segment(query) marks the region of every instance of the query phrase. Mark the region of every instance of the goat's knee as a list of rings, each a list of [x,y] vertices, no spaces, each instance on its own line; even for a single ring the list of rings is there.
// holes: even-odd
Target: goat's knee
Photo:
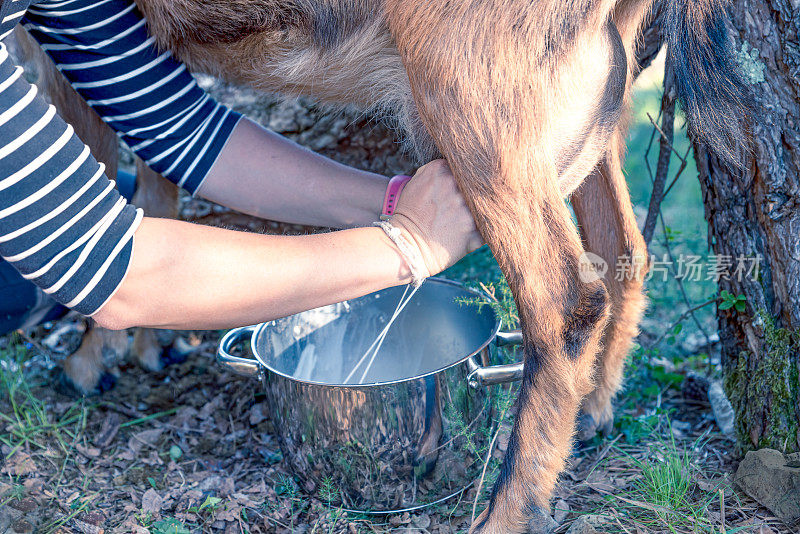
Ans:
[[[598,280],[587,284],[583,282],[579,290],[577,302],[565,315],[563,338],[565,354],[569,359],[576,360],[585,354],[589,358],[594,360],[597,343],[610,314],[611,308],[609,295],[605,285]]]

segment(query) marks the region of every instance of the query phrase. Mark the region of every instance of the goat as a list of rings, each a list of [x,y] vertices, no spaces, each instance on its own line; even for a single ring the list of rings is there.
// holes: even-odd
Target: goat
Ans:
[[[577,418],[586,434],[613,422],[612,401],[621,383],[623,363],[646,303],[641,289],[647,268],[647,248],[637,227],[622,170],[625,120],[636,63],[633,48],[655,0],[135,0],[158,43],[194,69],[265,91],[307,96],[331,103],[354,104],[380,113],[396,125],[406,146],[420,164],[438,156],[447,158],[484,238],[493,251],[515,297],[523,328],[525,369],[515,421],[499,477],[487,507],[472,525],[471,532],[503,534],[541,530],[539,522],[569,452]],[[725,32],[723,0],[667,0],[666,34],[678,88],[694,133],[723,157],[734,160],[746,136],[742,109],[747,101]],[[635,266],[630,277],[584,277],[588,251],[613,266],[622,257]],[[580,231],[576,229],[564,200],[570,196]]]

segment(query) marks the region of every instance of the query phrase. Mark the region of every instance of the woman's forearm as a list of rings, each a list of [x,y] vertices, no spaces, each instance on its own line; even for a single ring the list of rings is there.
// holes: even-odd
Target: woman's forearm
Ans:
[[[339,228],[365,226],[376,220],[380,212],[388,178],[342,165],[302,147],[283,137],[267,130],[243,117],[237,125],[222,152],[197,192],[199,196],[248,214],[273,220],[301,224]]]
[[[128,274],[118,290],[94,317],[103,326],[114,328],[141,326],[181,329],[216,329],[258,323],[324,305],[356,297],[387,287],[410,282],[410,274],[401,256],[379,228],[370,227],[306,236],[271,236],[232,231],[171,220],[145,218],[135,235],[134,249]]]

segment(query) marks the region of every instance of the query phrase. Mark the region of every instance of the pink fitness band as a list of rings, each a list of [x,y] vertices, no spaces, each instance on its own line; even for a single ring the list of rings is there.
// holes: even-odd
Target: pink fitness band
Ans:
[[[380,220],[385,221],[389,220],[394,213],[401,192],[408,181],[412,178],[406,175],[396,175],[390,180],[386,190]]]

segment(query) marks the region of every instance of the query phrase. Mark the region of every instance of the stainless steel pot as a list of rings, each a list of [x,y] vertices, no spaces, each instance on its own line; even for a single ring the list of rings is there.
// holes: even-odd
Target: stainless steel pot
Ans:
[[[362,384],[357,384],[365,367],[364,363],[348,382],[348,375],[391,316],[404,288],[391,288],[356,299],[253,326],[231,330],[221,340],[217,359],[223,366],[242,375],[259,378],[264,385],[272,419],[285,460],[307,486],[324,489],[324,499],[348,510],[371,513],[396,512],[429,506],[460,493],[478,477],[494,425],[496,392],[485,386],[513,381],[522,377],[522,364],[490,366],[489,346],[520,343],[522,334],[500,332],[500,321],[490,307],[464,305],[461,299],[486,299],[485,295],[443,279],[428,279],[395,321]],[[232,349],[249,335],[253,358],[232,355]]]

